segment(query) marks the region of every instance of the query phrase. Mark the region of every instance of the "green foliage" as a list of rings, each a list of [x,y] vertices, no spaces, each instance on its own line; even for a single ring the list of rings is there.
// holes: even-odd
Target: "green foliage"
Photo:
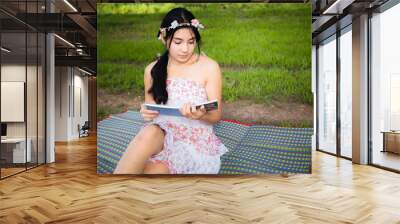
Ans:
[[[250,68],[242,70],[224,71],[224,82],[223,99],[226,101],[234,101],[238,99],[251,99],[258,103],[261,102],[267,103],[272,100],[278,100],[284,102],[299,102],[308,104],[312,104],[312,94],[309,93],[309,89],[311,85],[311,81],[308,70],[292,71],[276,68],[264,69],[266,68]]]
[[[144,82],[143,78],[144,72],[144,66],[140,65],[140,66],[132,64],[117,64],[103,63],[98,65],[98,69],[97,86],[102,89],[106,89],[114,93],[128,92],[139,95],[143,94],[144,88]]]
[[[309,4],[267,4],[249,3],[222,4],[218,3],[196,4],[177,4],[173,3],[163,4],[113,4],[98,4],[98,87],[116,93],[128,91],[138,95],[143,95],[143,74],[145,66],[155,60],[157,53],[164,52],[164,47],[156,36],[162,18],[170,9],[181,6],[189,8],[207,29],[201,31],[202,37],[201,50],[220,64],[224,75],[223,96],[223,101],[234,101],[240,99],[250,100],[267,103],[271,100],[278,100],[282,102],[289,102],[304,103],[312,105],[311,80],[311,9]]]

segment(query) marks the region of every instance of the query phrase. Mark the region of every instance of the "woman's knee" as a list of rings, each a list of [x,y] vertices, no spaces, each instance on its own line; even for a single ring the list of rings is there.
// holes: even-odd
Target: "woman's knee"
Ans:
[[[134,140],[145,143],[148,142],[153,141],[156,139],[160,139],[160,142],[163,142],[164,138],[164,131],[157,125],[150,125],[146,126],[136,135]]]
[[[162,129],[158,126],[156,125],[151,125],[144,127],[135,137],[129,145],[127,150],[126,151],[127,154],[132,155],[138,156],[146,158],[154,154],[158,153],[163,149],[164,139],[164,133]]]

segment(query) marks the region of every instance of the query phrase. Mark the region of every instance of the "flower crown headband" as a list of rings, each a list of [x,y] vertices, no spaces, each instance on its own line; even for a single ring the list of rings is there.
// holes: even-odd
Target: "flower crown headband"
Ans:
[[[204,29],[204,26],[196,19],[192,19],[190,23],[178,23],[178,21],[176,20],[173,21],[169,27],[166,27],[160,28],[160,33],[158,37],[159,40],[166,37],[166,31],[168,31],[172,29],[176,29],[177,27],[186,26],[191,26],[197,28],[198,30],[203,29]]]

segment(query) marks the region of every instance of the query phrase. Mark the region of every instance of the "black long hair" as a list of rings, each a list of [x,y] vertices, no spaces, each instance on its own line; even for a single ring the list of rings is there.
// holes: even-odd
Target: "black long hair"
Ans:
[[[157,104],[165,104],[168,100],[168,94],[166,88],[167,75],[168,55],[169,54],[168,50],[171,44],[171,40],[168,47],[164,53],[160,56],[156,63],[153,67],[151,71],[151,76],[153,81],[148,93],[152,94],[154,99]],[[191,12],[184,8],[174,8],[166,14],[161,23],[160,28],[163,28],[171,26],[171,24],[175,19],[179,24],[184,23],[190,23],[192,19],[195,19],[194,15]],[[179,26],[178,28],[166,30],[166,35],[164,39],[168,44],[168,39],[173,39],[175,32],[181,28],[191,28],[195,36],[198,50],[200,54],[200,41],[201,39],[199,31],[195,27],[191,26]],[[162,33],[159,30],[157,37]]]

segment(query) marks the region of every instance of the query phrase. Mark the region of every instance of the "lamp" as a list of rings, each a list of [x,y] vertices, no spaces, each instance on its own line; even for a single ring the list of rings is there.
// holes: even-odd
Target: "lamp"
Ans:
[[[75,45],[74,45],[65,39],[60,36],[56,34],[54,34],[56,37],[68,45],[74,48],[75,48]]]
[[[84,73],[90,76],[92,76],[92,74],[85,70],[78,67],[78,71],[79,70]]]
[[[73,11],[78,12],[78,11],[71,3],[66,0],[63,0]]]
[[[12,51],[4,47],[1,47],[1,51],[3,51],[7,53],[10,53]]]
[[[333,14],[342,14],[344,9],[353,3],[356,0],[337,0],[327,8],[322,14],[326,15]]]

